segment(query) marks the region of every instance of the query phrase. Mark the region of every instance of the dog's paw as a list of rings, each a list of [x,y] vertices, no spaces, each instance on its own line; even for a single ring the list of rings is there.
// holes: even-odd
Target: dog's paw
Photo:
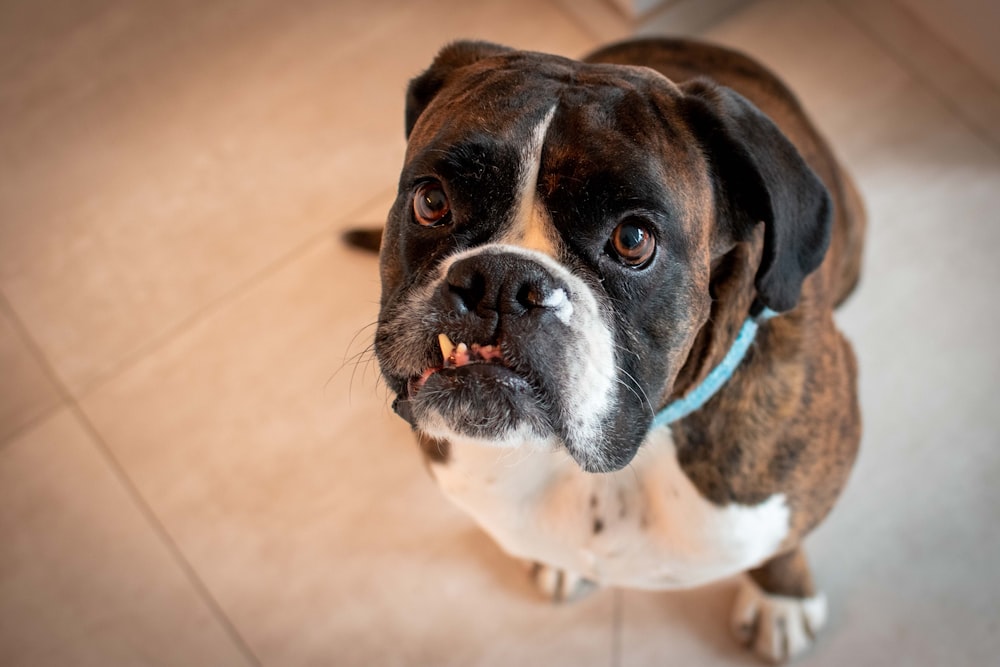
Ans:
[[[813,643],[816,635],[826,622],[827,608],[825,595],[819,593],[808,599],[767,594],[750,578],[744,578],[733,609],[731,620],[732,631],[740,642],[751,649],[760,657],[773,663],[780,663],[802,655]]]
[[[551,567],[541,563],[535,562],[530,564],[530,572],[531,578],[537,589],[548,599],[554,602],[567,602],[574,601],[586,596],[596,588],[596,584],[575,573],[557,568]]]

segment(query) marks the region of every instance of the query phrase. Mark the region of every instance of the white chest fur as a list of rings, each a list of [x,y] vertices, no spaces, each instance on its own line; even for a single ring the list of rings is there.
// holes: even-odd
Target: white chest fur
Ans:
[[[509,554],[571,571],[602,584],[654,589],[695,586],[751,568],[773,555],[788,532],[790,512],[783,495],[775,495],[756,506],[730,505],[722,508],[705,500],[679,467],[669,429],[660,428],[649,436],[631,465],[615,473],[601,474],[584,473],[566,453],[549,443],[512,449],[500,449],[452,440],[448,463],[431,467],[444,493],[478,522]]]

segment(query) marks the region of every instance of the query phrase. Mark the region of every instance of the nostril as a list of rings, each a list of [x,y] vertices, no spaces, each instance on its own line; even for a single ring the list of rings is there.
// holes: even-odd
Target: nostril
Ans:
[[[476,310],[482,301],[483,290],[475,286],[468,288],[453,285],[449,286],[456,312],[463,315],[469,311]]]
[[[484,297],[486,289],[486,281],[483,275],[479,273],[459,270],[460,271],[449,271],[444,287],[448,298],[456,313],[463,315],[470,311],[477,309]]]
[[[522,286],[515,297],[519,304],[526,309],[541,307],[544,305],[547,297],[547,290],[535,284],[528,284]]]
[[[533,260],[506,253],[484,254],[461,259],[450,266],[441,287],[441,296],[451,312],[463,317],[472,313],[485,320],[491,320],[500,315],[520,316],[543,311],[562,311],[566,296],[565,286],[545,268]]]

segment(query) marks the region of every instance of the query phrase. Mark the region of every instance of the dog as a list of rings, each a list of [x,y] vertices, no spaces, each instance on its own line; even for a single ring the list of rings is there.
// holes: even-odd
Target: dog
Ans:
[[[730,621],[736,637],[764,659],[780,662],[804,652],[826,620],[826,599],[812,581],[801,541],[831,510],[848,478],[861,439],[855,357],[831,316],[858,283],[866,220],[856,188],[791,92],[775,75],[745,55],[719,47],[681,39],[641,39],[607,46],[579,61],[469,40],[450,44],[408,87],[404,119],[408,145],[395,201],[381,236],[361,232],[352,241],[380,247],[381,300],[374,350],[397,413],[411,424],[432,474],[445,494],[479,523],[505,551],[529,563],[537,585],[554,600],[570,599],[597,585],[658,589],[690,587],[745,572]]]

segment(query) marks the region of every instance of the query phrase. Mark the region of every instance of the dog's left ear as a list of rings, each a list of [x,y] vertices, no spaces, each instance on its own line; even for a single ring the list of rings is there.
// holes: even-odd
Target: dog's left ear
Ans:
[[[681,102],[686,118],[698,136],[713,170],[720,221],[730,220],[735,240],[746,240],[757,223],[763,222],[765,229],[763,253],[755,281],[759,299],[769,308],[780,312],[792,309],[798,301],[804,279],[820,265],[829,245],[832,229],[832,200],[826,188],[796,149],[775,124],[749,101],[734,91],[704,80],[696,80],[680,86],[685,95]]]
[[[478,41],[460,41],[449,44],[440,51],[430,67],[423,73],[410,81],[406,97],[405,124],[406,137],[409,137],[418,118],[445,84],[449,75],[456,70],[485,58],[510,52],[512,49],[488,42]]]

